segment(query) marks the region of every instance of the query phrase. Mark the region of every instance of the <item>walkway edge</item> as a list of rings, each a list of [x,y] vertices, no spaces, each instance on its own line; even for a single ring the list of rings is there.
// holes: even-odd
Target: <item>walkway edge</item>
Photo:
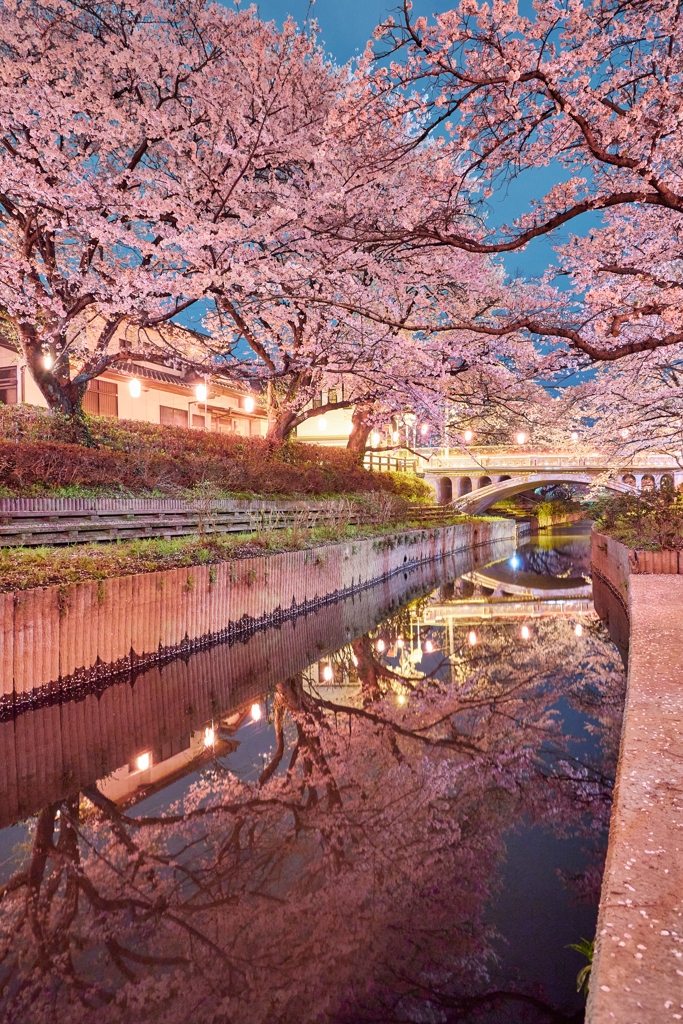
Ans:
[[[630,634],[627,694],[605,872],[603,878],[595,949],[585,1024],[652,1024],[683,1020],[683,577],[676,575],[631,573],[627,547],[594,531],[592,541],[594,566],[618,594],[628,591]]]

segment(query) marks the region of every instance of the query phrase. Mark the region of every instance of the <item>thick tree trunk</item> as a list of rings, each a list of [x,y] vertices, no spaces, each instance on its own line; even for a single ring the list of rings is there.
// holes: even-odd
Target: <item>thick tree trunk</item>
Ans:
[[[65,367],[63,357],[54,368],[49,369],[45,366],[42,342],[32,325],[24,323],[20,325],[20,334],[23,351],[28,369],[32,377],[46,401],[50,411],[61,413],[70,419],[73,425],[75,438],[79,443],[92,444],[92,439],[82,406],[82,400],[87,386],[84,382],[78,385],[60,373],[60,369],[68,373],[68,361]]]
[[[359,403],[354,408],[352,416],[352,426],[346,449],[354,454],[358,463],[362,462],[367,444],[372,428],[370,417],[373,410],[373,403]]]

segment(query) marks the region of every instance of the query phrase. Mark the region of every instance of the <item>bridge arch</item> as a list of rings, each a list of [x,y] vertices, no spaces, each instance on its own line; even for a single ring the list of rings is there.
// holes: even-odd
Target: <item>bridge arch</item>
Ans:
[[[483,476],[478,479],[477,485],[478,489],[480,489],[486,486],[491,485],[492,482],[490,477],[486,476]]]
[[[468,476],[464,476],[459,478],[458,487],[458,497],[462,496],[472,492],[472,479]]]
[[[453,500],[452,486],[452,482],[451,478],[443,476],[439,481],[438,494],[440,502],[444,504],[448,504]]]
[[[491,506],[501,500],[529,490],[558,483],[578,483],[590,485],[593,481],[591,474],[566,471],[540,472],[520,475],[493,483],[458,499],[454,502],[464,512],[475,515],[483,512]],[[621,481],[612,480],[605,483],[606,488],[623,493],[631,493],[632,488]]]

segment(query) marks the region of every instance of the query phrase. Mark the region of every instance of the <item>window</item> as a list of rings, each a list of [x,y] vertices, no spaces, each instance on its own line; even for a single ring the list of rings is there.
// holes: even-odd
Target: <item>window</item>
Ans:
[[[11,405],[17,404],[17,398],[18,394],[17,387],[17,368],[14,366],[0,367],[0,403]]]
[[[331,388],[328,394],[328,402],[335,405],[338,400],[337,395],[337,389]]]
[[[188,411],[170,407],[160,406],[160,423],[164,425],[184,427],[188,428]]]
[[[86,413],[105,416],[118,417],[118,387],[116,383],[99,379],[88,381],[86,392],[83,397],[83,408]]]
[[[197,428],[204,429],[205,425],[205,417],[201,415],[193,414],[192,417],[192,427]]]

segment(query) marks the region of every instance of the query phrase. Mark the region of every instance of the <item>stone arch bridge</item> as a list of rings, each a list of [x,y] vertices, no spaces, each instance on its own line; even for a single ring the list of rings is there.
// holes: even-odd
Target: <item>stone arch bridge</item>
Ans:
[[[460,510],[469,514],[480,514],[498,501],[538,487],[562,483],[590,485],[599,476],[606,473],[608,468],[605,458],[597,453],[547,452],[521,453],[517,450],[499,450],[472,450],[472,455],[433,455],[424,465],[425,480],[436,488],[439,503],[452,503]],[[605,486],[617,492],[628,493],[664,486],[677,487],[683,483],[683,470],[672,456],[650,454],[629,465],[610,471],[610,477],[605,480]]]

